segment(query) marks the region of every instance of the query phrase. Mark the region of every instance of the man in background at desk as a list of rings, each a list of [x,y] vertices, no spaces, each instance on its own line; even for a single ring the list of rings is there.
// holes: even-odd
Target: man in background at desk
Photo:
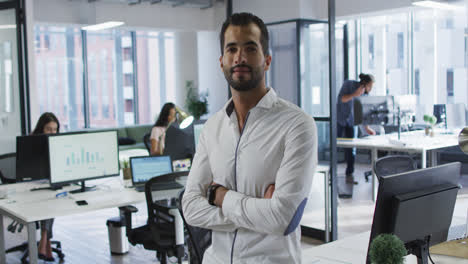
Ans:
[[[339,93],[337,103],[337,137],[353,138],[355,137],[354,118],[354,104],[353,99],[364,94],[368,94],[372,89],[375,80],[373,76],[369,74],[364,74],[362,73],[359,75],[360,81],[346,80],[343,84]],[[346,173],[346,183],[358,184],[354,180],[353,174],[354,172],[355,149],[347,148],[345,151],[345,159],[347,163]],[[375,131],[368,126],[363,127],[369,135],[376,135]]]

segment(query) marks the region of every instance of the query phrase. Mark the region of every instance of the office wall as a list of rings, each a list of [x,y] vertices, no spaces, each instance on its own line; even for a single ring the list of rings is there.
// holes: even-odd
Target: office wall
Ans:
[[[199,64],[198,62],[199,83],[198,87],[200,92],[208,92],[208,98],[209,106],[208,104],[209,115],[213,114],[220,110],[226,102],[228,98],[228,85],[221,70],[219,61],[220,53],[218,31],[208,31],[204,32],[198,32],[198,50]]]
[[[176,45],[175,50],[175,63],[176,89],[176,100],[175,104],[183,108],[184,108],[185,104],[186,92],[186,81],[193,81],[198,82],[198,75],[197,68],[198,70],[197,37],[197,32],[175,32],[175,41]]]

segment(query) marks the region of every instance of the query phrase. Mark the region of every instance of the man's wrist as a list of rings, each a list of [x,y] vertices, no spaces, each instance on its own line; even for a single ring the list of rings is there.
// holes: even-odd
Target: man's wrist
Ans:
[[[222,208],[222,203],[223,205],[224,198],[226,194],[226,193],[230,190],[224,187],[225,186],[220,186],[220,187],[216,189],[215,194],[215,198],[214,202],[215,206]]]
[[[215,202],[217,189],[218,189],[223,186],[219,184],[213,184],[208,187],[207,194],[208,203],[211,205],[215,206],[216,205]]]

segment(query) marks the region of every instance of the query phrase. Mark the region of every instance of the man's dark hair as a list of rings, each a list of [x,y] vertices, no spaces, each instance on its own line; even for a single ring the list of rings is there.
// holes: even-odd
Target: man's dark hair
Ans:
[[[269,55],[269,36],[268,31],[263,21],[258,17],[250,13],[243,12],[245,13],[237,13],[233,14],[223,23],[220,35],[221,54],[224,55],[224,41],[225,43],[224,35],[229,25],[240,26],[246,26],[252,23],[258,26],[261,32],[260,41],[261,46],[262,44],[262,50],[264,55]]]
[[[360,84],[367,85],[367,84],[373,82],[371,83],[375,82],[375,79],[373,75],[369,74],[367,74],[361,73],[360,75],[359,73],[360,83]]]
[[[32,134],[36,135],[37,134],[43,134],[45,126],[50,122],[55,122],[57,125],[57,133],[59,133],[60,128],[60,124],[57,118],[53,113],[49,112],[46,112],[42,114],[39,119],[34,130],[33,130]]]
[[[169,103],[165,103],[154,126],[165,127],[169,124],[169,120],[168,119],[170,112],[171,109],[175,108],[175,107],[174,103],[168,102]]]

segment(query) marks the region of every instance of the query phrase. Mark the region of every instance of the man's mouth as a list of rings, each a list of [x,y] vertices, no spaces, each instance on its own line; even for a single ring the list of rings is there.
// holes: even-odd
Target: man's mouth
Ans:
[[[251,68],[248,66],[236,66],[231,69],[232,74],[233,73],[247,73],[251,72]]]

